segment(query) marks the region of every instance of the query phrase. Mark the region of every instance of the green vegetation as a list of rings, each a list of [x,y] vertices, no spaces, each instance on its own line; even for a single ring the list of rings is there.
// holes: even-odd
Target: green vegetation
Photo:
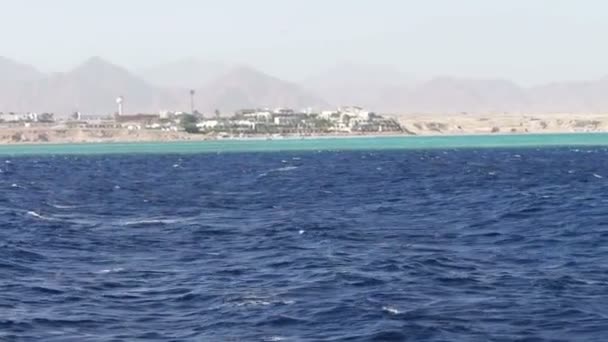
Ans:
[[[200,129],[197,126],[198,121],[199,123],[199,119],[195,116],[197,115],[189,114],[183,114],[180,119],[180,126],[188,133],[194,134],[196,133],[200,133]]]

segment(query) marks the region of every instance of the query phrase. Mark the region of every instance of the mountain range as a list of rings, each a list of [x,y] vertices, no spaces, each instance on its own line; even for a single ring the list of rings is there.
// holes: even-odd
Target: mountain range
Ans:
[[[488,80],[442,77],[421,81],[391,67],[379,65],[359,65],[342,63],[299,82],[286,81],[246,66],[236,66],[190,59],[133,72],[98,57],[93,57],[71,70],[59,73],[44,73],[33,67],[0,56],[0,112],[53,112],[60,116],[79,111],[89,114],[110,114],[116,111],[115,98],[123,95],[125,112],[132,113],[178,110],[186,111],[190,110],[190,89],[195,90],[195,108],[204,113],[210,113],[217,109],[226,114],[238,109],[255,107],[330,108],[345,105],[359,105],[378,112],[395,114],[424,113],[539,113],[557,112],[588,113],[608,112],[608,77],[590,81],[560,82],[532,87],[523,87],[507,80]]]

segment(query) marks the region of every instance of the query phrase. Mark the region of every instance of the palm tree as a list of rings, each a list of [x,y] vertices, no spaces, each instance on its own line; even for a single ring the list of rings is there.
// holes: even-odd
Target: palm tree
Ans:
[[[190,92],[191,111],[191,113],[194,113],[194,97],[195,93],[196,93],[194,89],[191,89]]]

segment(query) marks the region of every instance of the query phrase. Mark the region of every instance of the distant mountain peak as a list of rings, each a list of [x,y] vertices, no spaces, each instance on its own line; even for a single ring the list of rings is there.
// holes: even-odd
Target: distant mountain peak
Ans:
[[[107,60],[97,56],[88,59],[82,63],[77,67],[73,70],[79,71],[77,70],[97,70],[102,71],[111,69],[114,70],[119,70],[124,72],[129,73],[126,69],[115,64]]]
[[[226,72],[228,68],[225,63],[214,61],[206,61],[192,57],[182,59],[168,63],[157,65],[142,69],[137,71],[138,75],[152,84],[162,87],[189,88],[198,88],[217,78]]]
[[[32,66],[20,63],[13,60],[4,56],[0,56],[0,83],[22,82],[31,81],[37,80],[43,78],[45,75],[37,69]]]

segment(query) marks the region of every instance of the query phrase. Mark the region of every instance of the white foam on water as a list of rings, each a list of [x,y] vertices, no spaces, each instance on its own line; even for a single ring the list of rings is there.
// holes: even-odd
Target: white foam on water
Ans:
[[[38,218],[42,218],[43,217],[39,214],[33,211],[28,211],[27,214],[34,217]]]
[[[263,341],[268,342],[273,342],[286,341],[287,339],[283,337],[279,336],[273,336],[269,337],[263,338]]]
[[[301,235],[305,234],[306,231],[304,230],[300,230],[299,233],[299,235]]]
[[[593,175],[594,177],[599,179],[603,179],[603,176],[599,175],[594,173]]]
[[[52,207],[58,209],[74,209],[78,208],[78,206],[70,205],[66,205],[52,204],[48,204]]]
[[[299,168],[295,166],[287,166],[285,167],[279,168],[274,170],[274,171],[281,172],[285,172],[295,170]]]
[[[150,218],[148,219],[143,219],[139,220],[129,221],[123,223],[124,226],[147,225],[162,224],[173,224],[179,222],[183,220],[173,219],[160,219]]]
[[[124,268],[115,268],[111,269],[106,269],[96,272],[98,274],[105,274],[116,273],[124,271]]]
[[[401,311],[391,306],[383,306],[382,309],[384,311],[391,314],[397,315],[401,313]]]
[[[276,168],[278,169],[273,169],[263,173],[259,174],[258,178],[264,177],[268,176],[269,173],[280,172],[286,172],[298,169],[300,167],[294,166],[285,166],[287,167]]]
[[[38,219],[48,221],[56,221],[53,218],[44,216],[34,211],[27,211],[27,215],[31,216]]]
[[[235,304],[237,307],[248,306],[268,306],[272,304],[273,303],[266,301],[262,300],[248,299],[250,300],[245,300],[237,303]]]

